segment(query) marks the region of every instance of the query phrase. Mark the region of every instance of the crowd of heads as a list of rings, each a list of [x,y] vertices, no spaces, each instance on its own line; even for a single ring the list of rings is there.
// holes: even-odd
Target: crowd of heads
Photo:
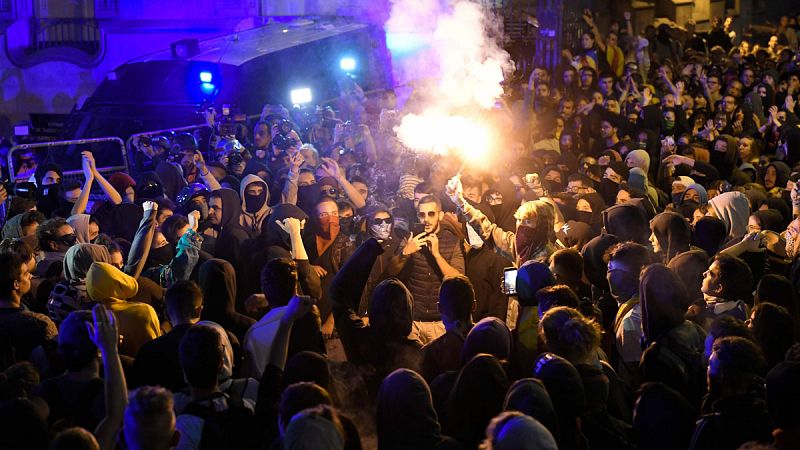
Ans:
[[[635,30],[629,13],[604,25],[586,10],[578,48],[564,50],[558,68],[534,67],[526,84],[507,87],[503,105],[484,116],[501,138],[491,159],[463,163],[456,154],[428,154],[409,151],[394,133],[399,116],[418,107],[413,94],[401,108],[393,91],[367,95],[355,83],[343,83],[341,97],[330,106],[291,109],[266,104],[257,122],[234,122],[210,109],[195,133],[140,135],[133,139],[131,173],[105,173],[88,150],[81,153],[82,177],[66,177],[58,162],[21,152],[10,167],[21,187],[0,190],[5,209],[0,256],[0,448],[106,449],[297,448],[332,449],[625,449],[798,448],[800,444],[800,305],[800,109],[800,22],[785,16],[765,35],[736,29],[731,18],[713,20],[709,31],[663,23]]]

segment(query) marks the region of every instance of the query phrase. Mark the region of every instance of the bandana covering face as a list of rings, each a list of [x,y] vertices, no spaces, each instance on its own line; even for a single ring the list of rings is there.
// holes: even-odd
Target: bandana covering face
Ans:
[[[518,255],[520,265],[521,264],[535,257],[536,252],[544,241],[545,233],[535,228],[524,225],[520,225],[517,229],[515,237],[517,253]]]
[[[340,226],[340,230],[345,234],[349,235],[353,233],[354,223],[354,219],[351,215],[351,217],[343,217],[339,219]]]
[[[373,236],[380,240],[384,240],[388,238],[390,234],[391,230],[391,224],[382,223],[380,224],[375,224],[371,225],[370,229]]]
[[[245,208],[247,213],[253,214],[257,213],[261,208],[266,200],[266,190],[262,190],[262,192],[258,195],[245,194]]]

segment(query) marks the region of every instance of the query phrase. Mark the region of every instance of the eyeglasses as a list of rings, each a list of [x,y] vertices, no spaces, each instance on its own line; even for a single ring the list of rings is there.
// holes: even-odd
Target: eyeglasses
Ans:
[[[437,216],[439,212],[435,211],[428,211],[427,213],[427,217],[429,218],[433,218]],[[421,220],[425,218],[426,216],[426,212],[421,211],[417,213],[417,217]]]
[[[391,224],[393,223],[393,219],[391,217],[389,218],[377,218],[373,219],[374,224],[379,224],[377,225],[384,224]]]
[[[330,196],[336,196],[339,194],[339,190],[335,188],[330,188],[326,189],[321,189],[320,192],[322,194],[326,194]]]

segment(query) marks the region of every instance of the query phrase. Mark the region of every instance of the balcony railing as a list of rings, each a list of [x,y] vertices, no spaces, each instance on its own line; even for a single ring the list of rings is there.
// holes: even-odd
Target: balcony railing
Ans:
[[[23,68],[50,61],[65,61],[82,67],[89,68],[97,66],[103,58],[106,46],[104,34],[96,19],[71,18],[49,19],[39,19],[33,18],[23,23],[16,23],[14,32],[6,33],[6,53],[13,64]]]

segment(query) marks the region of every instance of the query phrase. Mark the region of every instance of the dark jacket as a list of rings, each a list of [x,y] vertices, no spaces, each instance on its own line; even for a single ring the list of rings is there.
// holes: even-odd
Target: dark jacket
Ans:
[[[376,391],[378,385],[385,375],[398,368],[418,369],[421,344],[416,340],[407,339],[412,327],[413,298],[407,288],[398,280],[386,280],[377,286],[370,300],[369,310],[370,322],[368,326],[357,314],[358,303],[367,281],[371,268],[383,249],[375,239],[370,239],[361,245],[335,276],[330,286],[330,294],[333,304],[333,312],[336,326],[349,361],[359,366],[370,366],[368,385]]]
[[[415,321],[436,321],[441,320],[438,310],[438,294],[439,288],[444,278],[433,256],[426,247],[409,257],[398,278],[406,284],[413,297],[414,303],[413,317]],[[464,275],[465,271],[464,253],[459,238],[441,222],[441,228],[438,234],[439,240],[439,250],[444,259],[455,269]],[[401,242],[400,247],[404,246],[406,242]]]
[[[749,441],[771,442],[772,438],[772,431],[773,427],[764,401],[755,394],[751,393],[720,399],[713,403],[711,413],[703,416],[697,423],[689,450],[732,450]]]
[[[217,323],[236,336],[239,342],[243,342],[248,329],[256,322],[253,318],[240,314],[235,310],[236,296],[236,274],[231,264],[226,261],[218,259],[213,259],[204,263],[200,268],[199,284],[204,296],[204,306],[201,316],[201,320],[209,320]]]
[[[159,385],[168,389],[173,392],[178,392],[187,387],[178,358],[178,350],[181,340],[192,325],[184,324],[175,327],[168,333],[144,344],[139,350],[134,361],[130,377],[131,388],[147,385],[154,386]]]
[[[238,270],[241,246],[249,237],[248,233],[239,223],[239,218],[241,214],[241,202],[237,192],[231,189],[223,188],[213,193],[219,195],[222,201],[222,216],[219,226],[219,232],[215,248],[214,256],[229,262]]]

